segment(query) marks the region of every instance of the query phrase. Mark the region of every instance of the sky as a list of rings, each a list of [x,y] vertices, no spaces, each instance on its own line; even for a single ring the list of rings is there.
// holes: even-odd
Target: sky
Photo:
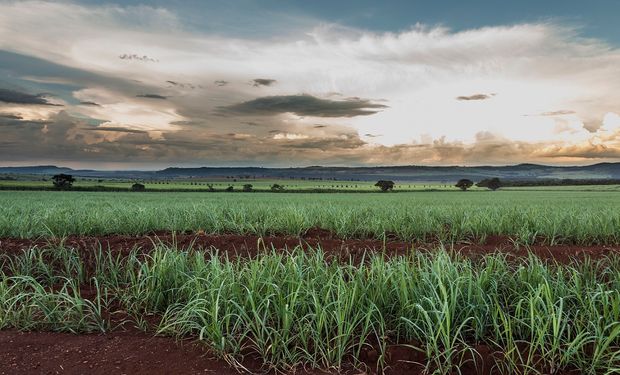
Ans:
[[[280,0],[182,1],[0,1],[0,165],[54,164],[82,168],[115,169],[155,169],[170,166],[247,166],[500,165],[522,163],[577,165],[620,161],[620,32],[617,27],[620,0],[482,1],[284,1]]]

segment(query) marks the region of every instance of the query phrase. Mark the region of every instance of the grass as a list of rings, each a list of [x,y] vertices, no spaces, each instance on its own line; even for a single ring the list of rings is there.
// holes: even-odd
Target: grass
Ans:
[[[249,260],[232,260],[197,251],[159,246],[147,256],[136,251],[123,259],[102,250],[96,253],[95,270],[82,264],[77,250],[62,247],[51,249],[33,248],[16,257],[4,256],[0,276],[0,328],[79,332],[105,331],[111,329],[105,310],[115,305],[142,327],[148,327],[143,318],[149,315],[161,318],[153,328],[158,334],[182,338],[194,338],[231,363],[242,366],[243,355],[257,354],[266,369],[273,368],[286,371],[298,366],[339,369],[350,363],[360,368],[364,366],[358,359],[362,351],[373,348],[379,353],[379,367],[384,363],[392,345],[406,345],[424,354],[422,365],[429,374],[449,374],[467,364],[481,365],[481,357],[476,348],[484,344],[494,352],[494,365],[501,374],[551,374],[566,370],[577,370],[584,374],[606,374],[620,372],[620,260],[615,258],[564,265],[545,263],[534,257],[518,262],[509,262],[503,255],[490,255],[479,261],[454,256],[439,248],[438,252],[386,259],[371,255],[362,263],[328,261],[319,249],[306,253],[296,249],[288,254],[268,253]],[[89,298],[82,297],[81,286],[92,291]]]
[[[616,192],[602,191],[500,191],[402,193],[350,194],[286,194],[254,193],[250,194],[168,193],[26,192],[0,191],[0,237],[24,237],[80,235],[125,234],[141,234],[156,230],[183,231],[203,230],[207,233],[230,233],[263,235],[282,234],[299,235],[314,227],[327,229],[344,238],[374,237],[382,240],[389,234],[406,241],[422,241],[437,239],[448,242],[459,241],[484,241],[489,235],[508,235],[520,244],[530,244],[542,238],[546,244],[570,243],[587,245],[620,243],[620,201]]]
[[[253,189],[257,191],[270,191],[272,184],[278,184],[288,191],[303,191],[320,190],[350,192],[376,192],[380,189],[374,185],[377,181],[347,181],[341,180],[337,181],[329,180],[321,181],[293,179],[230,179],[221,178],[217,179],[179,179],[152,181],[137,181],[144,184],[148,191],[171,190],[186,191],[193,191],[198,190],[209,191],[209,184],[216,190],[221,191],[232,185],[235,191],[242,191],[244,184],[251,184]],[[86,179],[78,177],[73,186],[77,188],[85,188],[100,187],[129,190],[135,181],[129,180],[113,180],[109,179],[98,181],[94,179]],[[453,182],[429,182],[417,181],[415,182],[397,182],[395,189],[409,191],[439,190],[452,191],[456,190]],[[0,188],[20,190],[18,189],[53,188],[52,181],[48,178],[44,181],[40,179],[12,180],[0,180]],[[483,190],[486,188],[479,188],[473,185],[472,190]]]

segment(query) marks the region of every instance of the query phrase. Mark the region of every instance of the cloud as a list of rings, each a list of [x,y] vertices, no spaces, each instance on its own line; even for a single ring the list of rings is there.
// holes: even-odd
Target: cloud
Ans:
[[[490,99],[491,97],[495,95],[496,94],[472,94],[474,95],[464,96],[458,96],[456,99],[460,101],[474,101]]]
[[[31,105],[61,106],[61,104],[56,104],[49,101],[46,94],[36,94],[34,95],[12,90],[0,88],[0,102],[8,103],[12,104]]]
[[[195,86],[190,83],[183,83],[170,80],[167,80],[166,82],[174,86],[182,88],[192,89],[192,90],[196,88]]]
[[[268,96],[220,108],[223,112],[241,115],[256,115],[271,116],[286,113],[291,113],[301,116],[324,117],[350,117],[370,115],[374,114],[387,107],[386,105],[374,103],[369,100],[356,98],[352,98],[345,100],[337,100],[321,99],[308,94],[298,95]]]
[[[139,98],[158,99],[162,100],[169,99],[167,98],[169,97],[156,94],[140,94],[135,96]]]
[[[275,79],[268,79],[258,78],[253,80],[253,85],[254,87],[265,86],[271,86],[277,82]]]
[[[541,116],[558,116],[571,115],[576,113],[575,111],[571,110],[557,110],[559,111],[554,111],[544,112],[539,115]]]
[[[23,119],[23,117],[19,115],[7,113],[0,113],[0,118],[8,119],[13,120],[19,120]]]
[[[300,163],[361,164],[461,163],[466,164],[528,162],[567,163],[613,160],[620,145],[616,128],[604,128],[603,119],[611,113],[620,113],[620,50],[600,40],[581,38],[579,30],[554,22],[529,23],[454,31],[442,26],[419,25],[397,32],[374,32],[318,22],[293,29],[277,38],[272,35],[233,36],[190,28],[185,19],[162,7],[109,5],[73,2],[25,1],[0,2],[0,70],[4,87],[25,88],[32,93],[51,92],[54,99],[33,94],[34,100],[61,103],[63,107],[1,101],[0,111],[22,119],[0,118],[3,124],[2,145],[11,145],[12,158],[70,158],[81,161],[134,161],[142,163],[243,163],[271,165]],[[257,77],[277,77],[277,84],[253,86]],[[8,160],[9,149],[3,147],[1,160]],[[298,135],[298,140],[286,135],[274,140],[276,134]],[[98,127],[116,130],[86,131]],[[122,60],[118,52],[130,52]],[[44,145],[36,150],[27,145]]]
[[[140,56],[136,54],[123,54],[119,56],[119,59],[124,60],[133,60],[147,62],[159,62],[159,60],[149,57],[145,55]]]
[[[101,105],[97,103],[90,101],[82,101],[81,100],[80,105],[91,106],[96,106],[100,107]]]
[[[107,127],[99,126],[97,127],[87,127],[81,128],[81,130],[90,131],[116,132],[122,133],[143,134],[148,134],[148,132],[143,130],[134,129],[122,127],[106,126]]]

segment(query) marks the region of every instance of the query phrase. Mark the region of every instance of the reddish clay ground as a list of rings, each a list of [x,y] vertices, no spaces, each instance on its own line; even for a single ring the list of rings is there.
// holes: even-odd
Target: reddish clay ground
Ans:
[[[158,243],[176,246],[180,249],[192,248],[197,249],[218,249],[221,255],[225,253],[232,257],[238,256],[251,257],[272,248],[278,250],[300,246],[306,249],[320,246],[328,255],[343,259],[351,257],[358,258],[368,251],[385,254],[387,256],[403,255],[413,251],[428,251],[437,247],[439,243],[415,243],[389,239],[385,242],[374,239],[340,239],[327,231],[315,229],[302,236],[265,236],[225,234],[221,235],[207,235],[198,233],[186,234],[172,234],[168,232],[160,232],[138,236],[125,235],[91,236],[69,236],[64,239],[64,246],[81,249],[84,254],[100,247],[108,249],[114,253],[128,254],[134,247],[148,253]],[[562,263],[586,257],[593,259],[599,259],[612,254],[620,254],[620,245],[595,245],[591,246],[569,245],[559,245],[551,246],[539,244],[516,247],[508,237],[490,236],[484,244],[464,243],[445,245],[448,249],[473,258],[488,254],[499,252],[522,258],[530,253],[546,260],[552,259]],[[0,238],[0,253],[16,254],[27,248],[35,245],[43,247],[60,242],[56,239],[32,239]]]
[[[239,373],[224,361],[211,355],[201,346],[188,342],[179,343],[170,338],[154,337],[150,334],[130,329],[126,331],[117,331],[103,335],[77,335],[42,332],[23,333],[12,330],[0,331],[0,374],[165,374],[234,374]],[[438,244],[417,244],[395,240],[382,241],[371,239],[342,240],[323,230],[312,230],[302,237],[288,236],[270,236],[261,239],[257,236],[186,234],[154,233],[149,236],[70,236],[64,240],[65,246],[78,248],[87,263],[92,260],[92,250],[102,247],[116,253],[126,254],[136,247],[147,253],[159,242],[183,248],[205,249],[216,248],[230,256],[252,257],[267,249],[290,249],[300,245],[304,248],[320,246],[330,256],[342,259],[360,259],[367,250],[391,256],[406,254],[413,249],[427,251]],[[454,244],[452,250],[473,258],[496,252],[502,252],[518,258],[525,256],[530,252],[544,259],[552,259],[564,263],[587,256],[595,260],[613,254],[620,254],[620,246],[548,246],[538,245],[516,248],[507,237],[492,237],[484,244]],[[402,347],[394,347],[389,350],[387,374],[421,374],[420,366],[410,363],[424,360],[415,351]],[[46,246],[59,240],[41,239],[34,240],[5,238],[0,240],[0,253],[14,255],[31,246]],[[487,347],[477,347],[477,351],[484,357],[481,366],[462,369],[462,375],[477,374],[490,374],[494,355]],[[362,352],[362,361],[369,363],[376,361],[376,352]],[[261,372],[257,362],[250,359],[243,364],[253,372]],[[325,374],[325,372],[299,370],[296,374]],[[354,375],[360,371],[349,371]]]
[[[186,375],[203,374],[231,375],[241,373],[224,360],[216,358],[199,345],[191,342],[176,342],[171,338],[157,337],[139,331],[117,332],[102,334],[75,335],[64,333],[38,332],[20,332],[12,330],[0,331],[0,375],[61,374],[88,374],[92,375],[135,374],[153,375],[166,374]],[[413,349],[403,346],[388,347],[387,365],[383,373],[387,375],[407,374],[412,375],[423,375],[423,368],[417,363],[424,362],[424,357]],[[477,368],[472,362],[459,369],[461,375],[491,375],[497,373],[493,371],[495,354],[487,346],[476,346],[476,350],[480,356],[477,360]],[[369,365],[365,371],[351,369],[324,371],[298,368],[291,372],[297,375],[333,375],[341,373],[349,375],[376,374],[376,367],[370,364],[377,360],[377,352],[370,350],[362,353],[361,360]],[[250,373],[274,375],[278,373],[261,369],[258,360],[246,359],[242,364]],[[578,375],[579,371],[556,373],[558,375]]]

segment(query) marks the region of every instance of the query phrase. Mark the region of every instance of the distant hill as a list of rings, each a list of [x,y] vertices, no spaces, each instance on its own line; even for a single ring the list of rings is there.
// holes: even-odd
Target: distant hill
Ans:
[[[549,166],[533,164],[522,164],[506,166],[398,166],[358,167],[325,167],[317,166],[293,168],[229,167],[210,167],[190,168],[172,167],[157,171],[115,171],[75,170],[70,168],[51,166],[0,167],[0,174],[49,175],[60,173],[68,173],[80,177],[103,178],[160,179],[201,178],[232,177],[267,178],[282,179],[293,178],[298,179],[349,180],[372,181],[382,179],[401,181],[452,182],[462,178],[467,178],[477,181],[485,178],[496,177],[508,180],[567,179],[620,179],[620,163],[600,163],[586,166]]]

